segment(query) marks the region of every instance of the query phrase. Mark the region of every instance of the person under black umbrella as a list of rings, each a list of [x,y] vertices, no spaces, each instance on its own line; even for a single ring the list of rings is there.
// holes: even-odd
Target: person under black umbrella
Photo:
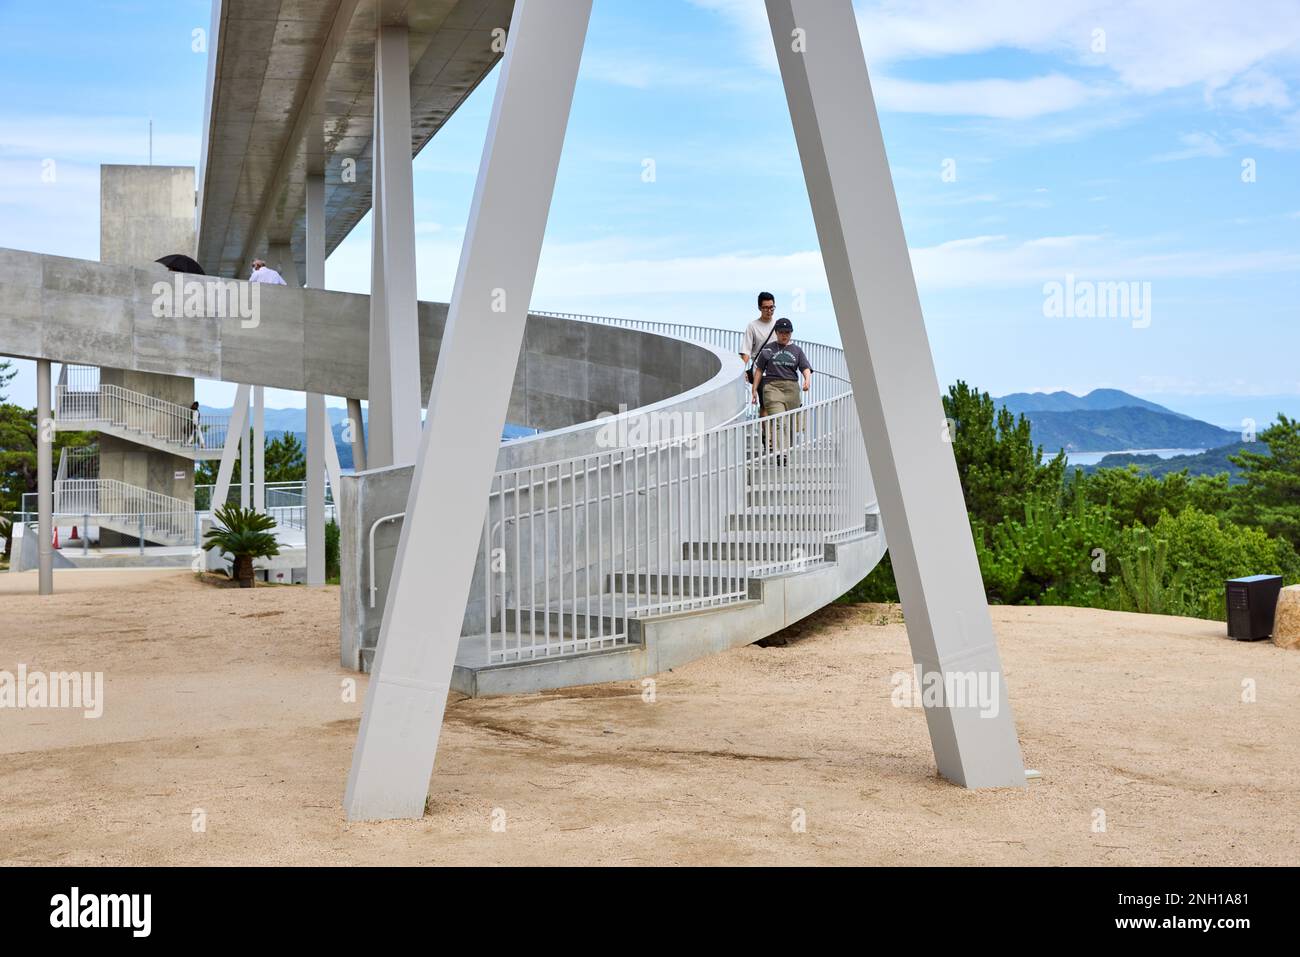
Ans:
[[[155,260],[171,271],[197,275],[206,275],[205,271],[195,259],[183,254],[170,254]]]

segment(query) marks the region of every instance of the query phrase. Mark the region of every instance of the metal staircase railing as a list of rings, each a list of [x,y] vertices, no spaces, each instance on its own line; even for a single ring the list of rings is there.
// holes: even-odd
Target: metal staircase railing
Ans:
[[[609,449],[575,458],[495,473],[490,491],[471,606],[479,604],[487,662],[496,663],[572,654],[627,645],[630,621],[650,615],[677,613],[745,601],[752,578],[811,569],[827,562],[829,546],[873,531],[874,488],[842,350],[829,345],[799,342],[816,371],[802,408],[767,418],[738,418],[706,431]],[[736,331],[572,314],[542,313],[556,317],[635,328],[739,351],[741,334]]]
[[[192,503],[113,479],[86,479],[64,478],[56,480],[54,490],[54,511],[55,515],[94,516],[102,527],[110,527],[115,531],[173,545],[194,544],[196,532],[195,513]]]
[[[55,417],[57,421],[88,428],[108,426],[155,439],[183,453],[196,448],[219,449],[225,445],[229,416],[201,414],[196,429],[191,408],[100,381],[99,370],[93,367],[63,365],[55,390]]]

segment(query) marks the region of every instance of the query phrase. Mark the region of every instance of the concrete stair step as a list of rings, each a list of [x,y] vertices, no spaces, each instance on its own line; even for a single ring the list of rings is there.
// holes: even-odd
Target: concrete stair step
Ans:
[[[829,512],[822,508],[807,509],[800,507],[800,511],[784,511],[772,513],[760,512],[732,513],[727,518],[726,528],[731,531],[778,531],[808,529],[806,530],[819,530],[828,527],[831,517]]]
[[[746,505],[751,508],[774,507],[792,505],[830,504],[838,501],[844,490],[837,488],[814,489],[786,488],[765,489],[761,488],[749,488],[746,492]]]
[[[607,589],[612,595],[621,596],[626,592],[631,594],[634,603],[642,596],[681,595],[701,596],[733,593],[741,591],[745,581],[739,576],[709,574],[710,570],[687,564],[682,564],[666,572],[638,573],[613,573],[607,577]]]
[[[760,539],[742,539],[736,540],[684,542],[682,549],[683,557],[689,559],[718,560],[741,560],[765,563],[791,561],[823,554],[825,546],[821,541],[801,543],[793,542],[765,542]]]
[[[557,601],[553,600],[551,608],[509,607],[491,617],[491,630],[495,633],[516,633],[539,636],[548,634],[554,638],[587,639],[592,637],[612,635],[626,630],[626,609],[621,601],[616,602],[614,596],[605,595],[589,601],[585,599]],[[600,597],[605,598],[602,607]]]

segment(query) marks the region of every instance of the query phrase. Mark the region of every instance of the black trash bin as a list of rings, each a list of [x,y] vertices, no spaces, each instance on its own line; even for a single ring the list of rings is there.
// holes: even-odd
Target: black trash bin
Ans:
[[[1226,580],[1227,631],[1229,638],[1240,640],[1257,640],[1271,638],[1277,602],[1282,585],[1282,577],[1274,575],[1256,575]]]

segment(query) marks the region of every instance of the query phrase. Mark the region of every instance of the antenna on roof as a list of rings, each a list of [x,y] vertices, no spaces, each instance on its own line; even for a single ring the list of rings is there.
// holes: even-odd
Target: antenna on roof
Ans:
[[[149,117],[148,156],[149,158],[148,165],[152,167],[152,116]]]

